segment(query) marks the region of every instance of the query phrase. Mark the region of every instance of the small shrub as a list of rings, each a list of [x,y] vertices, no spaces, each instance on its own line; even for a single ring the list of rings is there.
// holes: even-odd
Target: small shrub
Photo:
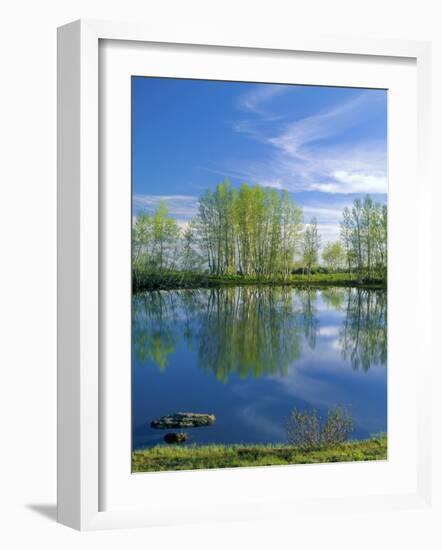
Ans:
[[[343,407],[335,407],[328,411],[327,419],[322,429],[321,437],[323,445],[332,445],[346,441],[353,428],[353,422],[349,411]]]
[[[287,426],[287,436],[289,443],[303,449],[318,448],[320,445],[321,430],[319,417],[316,409],[312,409],[311,411],[294,409],[291,413]]]
[[[353,422],[349,411],[343,407],[334,407],[329,410],[325,422],[321,422],[316,409],[304,410],[294,409],[291,414],[287,424],[287,437],[290,444],[298,447],[304,450],[319,449],[323,447],[335,445],[346,441],[353,428]]]

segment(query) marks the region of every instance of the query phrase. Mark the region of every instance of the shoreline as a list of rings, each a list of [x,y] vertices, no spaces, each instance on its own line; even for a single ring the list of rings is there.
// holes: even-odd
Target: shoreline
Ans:
[[[334,274],[331,276],[328,274],[298,275],[293,275],[288,279],[283,279],[277,280],[235,276],[222,277],[206,275],[191,275],[185,276],[174,273],[160,279],[156,276],[146,277],[144,281],[137,281],[137,276],[133,277],[132,289],[134,294],[139,292],[161,290],[173,290],[207,288],[219,288],[239,286],[285,286],[298,288],[343,287],[359,288],[370,290],[387,290],[387,282],[380,279],[365,280],[360,282],[354,278],[348,278],[348,274]]]
[[[148,449],[132,451],[132,473],[166,471],[263,466],[281,465],[312,464],[381,460],[387,460],[387,435],[378,435],[365,440],[353,440],[323,448],[307,450],[298,447],[281,444],[217,445],[158,445]]]

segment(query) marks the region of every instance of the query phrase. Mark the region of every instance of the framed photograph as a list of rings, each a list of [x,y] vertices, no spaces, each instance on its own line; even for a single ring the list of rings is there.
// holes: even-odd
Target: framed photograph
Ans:
[[[374,510],[426,506],[431,497],[430,392],[429,310],[431,297],[429,281],[431,242],[427,208],[432,198],[428,170],[430,101],[428,94],[430,47],[427,43],[348,39],[281,38],[269,44],[253,38],[189,36],[126,24],[80,21],[59,28],[58,89],[59,204],[58,521],[81,530],[294,515],[325,510]]]

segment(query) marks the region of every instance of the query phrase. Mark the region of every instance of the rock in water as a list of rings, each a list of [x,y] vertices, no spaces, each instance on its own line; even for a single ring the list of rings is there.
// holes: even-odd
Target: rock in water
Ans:
[[[161,417],[152,421],[151,423],[151,427],[157,429],[166,429],[187,428],[208,426],[214,423],[216,419],[214,414],[178,412],[174,414]]]
[[[182,443],[186,441],[188,437],[187,433],[182,432],[180,433],[167,433],[164,437],[164,441],[169,444],[178,443]]]

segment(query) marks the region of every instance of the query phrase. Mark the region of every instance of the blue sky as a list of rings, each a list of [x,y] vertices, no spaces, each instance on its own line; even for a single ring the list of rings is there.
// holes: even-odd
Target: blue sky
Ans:
[[[339,238],[339,223],[343,207],[351,205],[355,197],[371,194],[374,200],[385,203],[387,196],[387,91],[330,87],[264,84],[179,79],[132,77],[132,175],[134,215],[141,210],[153,211],[161,200],[165,200],[172,215],[183,225],[196,214],[197,198],[208,188],[213,188],[227,177],[235,187],[244,182],[288,190],[303,209],[306,223],[314,215],[317,219],[323,242]]]

